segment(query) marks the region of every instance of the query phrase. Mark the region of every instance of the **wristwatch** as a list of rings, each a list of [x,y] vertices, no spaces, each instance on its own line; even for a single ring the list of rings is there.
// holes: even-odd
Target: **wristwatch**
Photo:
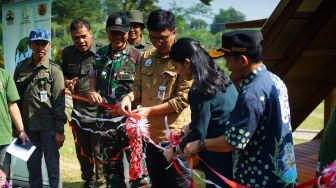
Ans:
[[[204,151],[205,149],[205,139],[203,138],[199,140],[198,143],[198,144],[200,151]]]

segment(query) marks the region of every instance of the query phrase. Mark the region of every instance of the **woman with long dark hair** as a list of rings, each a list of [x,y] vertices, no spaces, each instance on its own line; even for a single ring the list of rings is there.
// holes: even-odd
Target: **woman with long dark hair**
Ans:
[[[188,95],[188,100],[190,104],[191,112],[191,122],[189,125],[189,131],[184,136],[178,147],[174,147],[165,151],[164,154],[169,162],[174,156],[183,151],[187,143],[197,140],[200,140],[200,146],[205,139],[219,137],[218,130],[223,129],[232,109],[233,109],[237,99],[237,90],[228,77],[212,59],[198,41],[188,38],[182,38],[172,45],[169,56],[173,64],[176,68],[177,73],[189,80],[193,80],[193,83]],[[232,178],[232,160],[231,153],[224,153],[210,152],[204,150],[199,153],[199,155],[205,162],[227,178]],[[227,185],[222,181],[205,166],[201,164],[206,177],[209,180],[221,187],[226,187]],[[208,184],[207,187],[214,187]]]

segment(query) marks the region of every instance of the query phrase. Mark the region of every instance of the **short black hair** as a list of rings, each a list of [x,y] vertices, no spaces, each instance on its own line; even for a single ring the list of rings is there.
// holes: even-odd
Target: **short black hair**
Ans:
[[[80,18],[77,18],[73,20],[70,25],[70,31],[74,31],[78,29],[83,27],[83,26],[87,28],[89,30],[91,30],[91,27],[88,21],[84,19]]]
[[[165,29],[172,30],[176,28],[175,23],[175,18],[174,14],[170,11],[169,10],[165,10],[159,9],[161,10],[156,10],[151,12],[148,17],[147,25],[147,29],[150,31],[164,31]]]

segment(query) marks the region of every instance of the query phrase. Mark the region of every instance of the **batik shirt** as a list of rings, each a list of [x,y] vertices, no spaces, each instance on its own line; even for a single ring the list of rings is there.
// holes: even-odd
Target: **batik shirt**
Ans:
[[[134,80],[134,75],[140,56],[139,52],[133,49],[129,46],[128,44],[124,50],[117,52],[112,52],[110,45],[103,47],[98,50],[96,60],[93,66],[97,82],[97,87],[101,96],[102,96],[104,102],[111,104],[117,104],[121,99],[125,95],[129,92]],[[98,109],[98,117],[103,117],[102,115],[106,109]]]
[[[240,183],[249,187],[265,187],[269,188],[286,187],[294,187],[297,177],[297,173],[293,147],[289,105],[288,100],[287,88],[281,79],[267,70],[265,66],[261,65],[247,76],[240,84],[240,91],[236,105],[227,123],[227,128],[224,135],[227,141],[237,149],[233,153],[233,174],[235,181]]]

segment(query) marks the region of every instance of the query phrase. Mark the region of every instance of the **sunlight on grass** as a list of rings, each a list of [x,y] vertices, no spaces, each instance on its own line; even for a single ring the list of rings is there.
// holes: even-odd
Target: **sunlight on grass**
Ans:
[[[60,151],[61,155],[61,160],[60,164],[63,187],[66,188],[82,187],[83,183],[82,179],[81,178],[81,173],[79,163],[77,159],[76,154],[74,142],[72,133],[71,128],[67,123],[65,126],[65,131],[66,139],[64,144]]]
[[[298,128],[301,129],[306,129],[319,130],[323,129],[324,119],[324,102],[322,102],[322,103],[318,105],[314,111],[304,120]]]

